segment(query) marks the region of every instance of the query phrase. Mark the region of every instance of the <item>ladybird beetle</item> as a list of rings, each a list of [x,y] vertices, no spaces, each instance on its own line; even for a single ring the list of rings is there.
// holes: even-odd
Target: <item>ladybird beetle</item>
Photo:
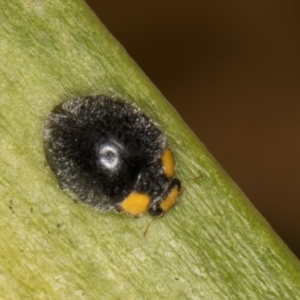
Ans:
[[[45,119],[43,132],[44,148],[47,162],[56,177],[60,188],[67,191],[77,200],[105,211],[111,209],[137,216],[147,211],[154,216],[161,215],[170,209],[175,203],[181,188],[181,183],[175,176],[175,165],[174,158],[167,144],[165,135],[140,109],[123,100],[103,95],[80,97],[64,102],[55,107]]]

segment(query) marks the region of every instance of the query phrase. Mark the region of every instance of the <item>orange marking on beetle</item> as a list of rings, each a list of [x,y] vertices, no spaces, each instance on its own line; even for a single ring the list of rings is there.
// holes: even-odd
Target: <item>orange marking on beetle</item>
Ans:
[[[129,196],[122,201],[119,206],[121,210],[132,215],[138,215],[143,213],[147,210],[151,200],[150,196],[148,194],[144,194],[135,192],[132,192]]]
[[[168,148],[166,148],[163,153],[161,157],[162,164],[164,168],[164,172],[167,177],[170,178],[174,176],[175,172],[174,165],[175,165],[173,156],[171,152]]]
[[[175,203],[179,195],[179,191],[177,187],[173,187],[168,196],[160,203],[160,207],[164,213],[165,212],[168,211]]]

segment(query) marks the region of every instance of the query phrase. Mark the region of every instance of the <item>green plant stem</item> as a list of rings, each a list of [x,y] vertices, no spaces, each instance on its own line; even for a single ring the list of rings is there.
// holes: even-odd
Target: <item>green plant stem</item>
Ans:
[[[300,274],[298,261],[248,201],[245,196],[222,170],[163,97],[84,3],[78,0],[11,1],[2,0],[0,6],[0,74],[1,78],[0,89],[0,192],[1,196],[0,209],[0,299],[300,299]],[[44,118],[56,104],[73,97],[88,94],[109,94],[128,99],[140,107],[166,132],[176,158],[178,177],[186,184],[193,178],[202,174],[202,178],[189,184],[177,204],[162,218],[153,223],[144,239],[143,234],[151,218],[148,214],[137,219],[113,212],[104,213],[81,204],[74,203],[69,195],[59,189],[53,175],[45,163],[42,144],[42,126]]]

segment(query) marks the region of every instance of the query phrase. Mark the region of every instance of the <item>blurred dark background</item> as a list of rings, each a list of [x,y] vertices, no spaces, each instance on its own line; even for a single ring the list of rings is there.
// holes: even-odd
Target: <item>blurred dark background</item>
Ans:
[[[195,0],[180,1],[168,0],[140,1],[136,0],[122,1],[111,0],[107,1],[88,0],[87,2],[105,25],[127,50],[132,57],[173,105],[223,167],[241,188],[297,256],[300,257],[300,131],[300,1],[268,0],[237,1]]]

